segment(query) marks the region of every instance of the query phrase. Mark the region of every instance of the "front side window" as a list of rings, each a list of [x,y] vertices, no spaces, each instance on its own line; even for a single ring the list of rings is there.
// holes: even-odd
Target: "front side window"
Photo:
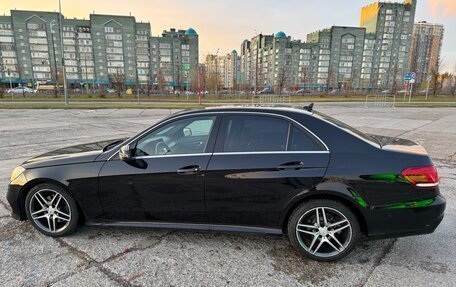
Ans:
[[[216,118],[215,116],[207,116],[203,117],[195,117],[173,121],[155,130],[138,141],[135,150],[135,157],[146,156],[160,156],[182,154],[195,154],[204,153],[206,148],[207,143]]]

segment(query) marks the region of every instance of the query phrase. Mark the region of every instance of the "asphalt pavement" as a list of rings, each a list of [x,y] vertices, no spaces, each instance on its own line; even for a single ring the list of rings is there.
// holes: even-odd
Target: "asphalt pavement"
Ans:
[[[428,150],[436,165],[441,177],[441,191],[447,200],[446,216],[434,234],[427,235],[374,241],[362,241],[353,253],[341,261],[329,263],[321,263],[301,258],[282,237],[244,234],[128,228],[83,227],[70,237],[54,239],[40,234],[27,222],[19,222],[10,218],[6,197],[7,187],[11,170],[26,159],[56,148],[90,142],[133,135],[175,111],[171,110],[134,109],[68,110],[49,109],[45,110],[0,110],[0,285],[5,286],[416,286],[456,286],[456,171],[456,108],[364,108],[362,103],[345,105],[339,104],[322,103],[315,105],[317,109],[367,132],[411,139],[421,144]]]

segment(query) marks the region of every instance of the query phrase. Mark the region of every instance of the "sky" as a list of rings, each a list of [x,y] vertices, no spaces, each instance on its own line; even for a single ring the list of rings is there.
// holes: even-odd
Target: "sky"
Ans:
[[[361,7],[375,2],[366,0],[165,0],[62,0],[62,13],[67,17],[88,18],[90,13],[122,15],[134,15],[137,21],[150,22],[153,35],[160,35],[163,30],[171,28],[184,29],[191,27],[197,31],[200,37],[200,58],[209,53],[215,53],[219,49],[219,54],[230,52],[234,49],[239,50],[241,42],[245,39],[251,39],[256,33],[271,34],[281,30],[294,39],[305,40],[306,34],[334,25],[345,26],[359,26],[360,12]],[[443,69],[449,71],[456,71],[456,0],[418,0],[415,22],[424,21],[443,24],[445,28],[445,32],[442,50],[442,56],[444,63]],[[58,10],[58,0],[0,0],[0,14],[10,15],[10,9],[53,11]]]

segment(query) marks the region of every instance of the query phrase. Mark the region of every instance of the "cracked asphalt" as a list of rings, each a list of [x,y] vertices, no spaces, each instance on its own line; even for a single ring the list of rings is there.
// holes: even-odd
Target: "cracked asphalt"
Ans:
[[[441,176],[441,191],[448,201],[445,219],[433,234],[395,239],[372,241],[361,241],[353,253],[341,261],[329,263],[314,262],[300,257],[282,237],[245,234],[127,228],[83,227],[70,237],[54,239],[40,234],[27,222],[19,222],[9,217],[9,207],[6,200],[6,192],[10,174],[13,168],[28,158],[59,147],[133,135],[174,111],[166,110],[0,110],[0,286],[7,286],[454,286],[456,281],[456,171],[456,108],[365,108],[358,104],[321,104],[315,108],[367,132],[407,138],[420,143],[428,150]]]

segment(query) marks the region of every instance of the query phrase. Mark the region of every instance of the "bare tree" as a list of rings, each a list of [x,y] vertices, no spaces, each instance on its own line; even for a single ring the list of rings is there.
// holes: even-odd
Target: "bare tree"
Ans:
[[[125,79],[123,72],[118,70],[115,74],[113,74],[109,75],[109,81],[112,85],[118,96],[119,97],[121,97],[121,93],[122,93],[124,89]]]
[[[454,97],[456,94],[456,74],[452,73],[450,79],[450,83],[449,87],[450,95]]]
[[[207,83],[206,81],[207,89],[210,91],[215,91],[216,89],[216,87],[221,86],[221,82],[220,77],[219,77],[214,73],[210,73],[208,77],[207,78]]]
[[[332,82],[333,72],[332,68],[330,66],[328,69],[328,74],[326,82],[326,86],[325,90],[328,92],[330,88]]]
[[[395,94],[397,89],[397,79],[398,67],[397,63],[396,63],[393,69],[393,80],[391,92],[393,94]]]
[[[441,79],[440,70],[442,69],[443,63],[443,59],[440,59],[437,63],[436,67],[431,71],[432,81],[433,96],[435,96],[441,84],[440,83]]]
[[[452,74],[449,72],[444,72],[446,73],[442,73],[441,76],[440,87],[443,92],[447,86],[449,91],[450,89],[453,78],[453,74]]]
[[[302,66],[301,71],[301,83],[303,84],[303,88],[307,87],[309,86],[309,82],[310,68],[309,66]]]
[[[166,84],[162,69],[160,68],[157,76],[157,80],[158,88],[160,93],[163,93],[164,89],[164,88]]]
[[[284,87],[287,85],[289,76],[288,70],[286,67],[286,65],[284,65],[280,68],[279,73],[277,79],[278,94],[281,95]]]

